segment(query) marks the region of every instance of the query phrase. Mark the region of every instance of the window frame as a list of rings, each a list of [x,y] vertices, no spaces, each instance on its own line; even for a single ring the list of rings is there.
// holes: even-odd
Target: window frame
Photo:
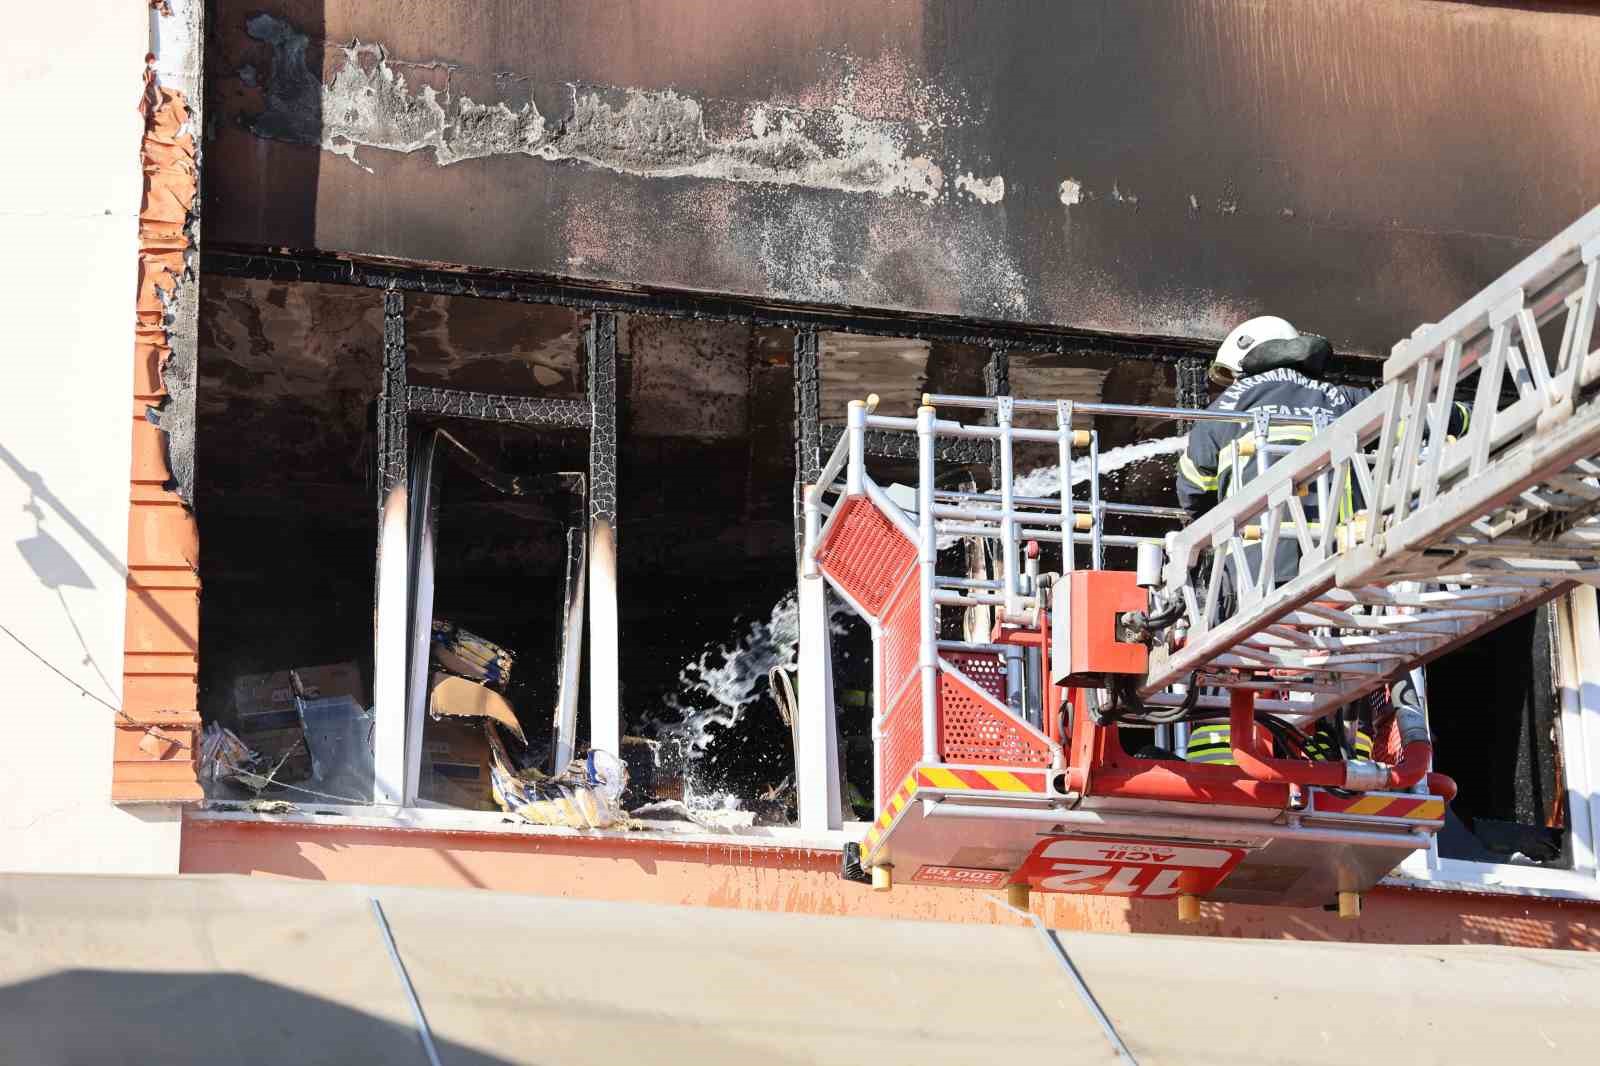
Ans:
[[[1569,870],[1441,857],[1435,836],[1427,848],[1406,857],[1387,880],[1389,884],[1421,883],[1464,890],[1524,893],[1594,900],[1600,898],[1600,798],[1595,786],[1600,785],[1600,607],[1594,587],[1582,586],[1555,601],[1555,679],[1559,698],[1558,728],[1569,837],[1574,864]]]

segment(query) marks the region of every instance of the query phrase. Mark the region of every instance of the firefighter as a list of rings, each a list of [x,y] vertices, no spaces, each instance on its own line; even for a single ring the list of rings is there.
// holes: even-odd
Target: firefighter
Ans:
[[[1222,342],[1207,374],[1212,383],[1223,389],[1208,410],[1243,413],[1261,411],[1298,421],[1269,427],[1269,443],[1299,443],[1311,439],[1315,431],[1310,421],[1320,414],[1333,421],[1366,399],[1375,390],[1359,386],[1329,384],[1319,379],[1333,351],[1327,339],[1298,331],[1288,321],[1275,316],[1260,316],[1238,325]],[[1195,423],[1179,461],[1176,485],[1180,506],[1194,518],[1231,493],[1235,458],[1243,440],[1256,444],[1254,427],[1246,423],[1202,421]],[[1293,577],[1298,556],[1297,539],[1288,536],[1281,542],[1275,565],[1280,581]],[[1451,412],[1447,433],[1456,437],[1468,431],[1469,407],[1457,402]],[[1339,493],[1340,520],[1348,519],[1357,505],[1352,484]],[[1241,463],[1241,482],[1248,482],[1255,475],[1256,463]],[[1309,496],[1305,503],[1307,518],[1316,521],[1316,499]]]
[[[1325,337],[1301,333],[1282,317],[1260,315],[1237,326],[1224,338],[1208,371],[1210,381],[1223,390],[1208,410],[1246,413],[1260,410],[1297,421],[1268,427],[1268,443],[1298,443],[1310,440],[1315,431],[1311,421],[1321,414],[1331,421],[1346,413],[1373,393],[1369,387],[1330,384],[1319,379],[1333,351]],[[1245,438],[1258,445],[1253,424],[1201,420],[1193,426],[1178,464],[1176,487],[1180,506],[1194,518],[1232,493],[1236,457]],[[1191,761],[1233,763],[1227,722],[1207,721],[1194,725],[1186,755]],[[1279,584],[1297,576],[1299,559],[1299,539],[1286,533],[1279,541],[1272,564]],[[1360,504],[1353,483],[1337,487],[1337,521],[1349,521]],[[1457,402],[1452,411],[1447,433],[1460,436],[1468,428],[1469,408]],[[1222,583],[1222,616],[1229,614],[1235,574],[1225,571]],[[1330,735],[1307,750],[1327,759],[1336,749]],[[1320,521],[1315,496],[1302,501],[1308,522]],[[1256,472],[1256,461],[1240,464],[1240,482],[1249,482]],[[1253,564],[1260,557],[1247,550],[1246,561]],[[1371,738],[1364,739],[1365,753],[1371,753]]]

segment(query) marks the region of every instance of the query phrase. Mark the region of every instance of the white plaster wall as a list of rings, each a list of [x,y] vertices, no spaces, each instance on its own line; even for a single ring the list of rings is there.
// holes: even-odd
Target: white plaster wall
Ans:
[[[114,712],[79,690],[120,706],[125,597],[138,209],[141,191],[139,98],[144,58],[151,45],[149,6],[142,0],[76,0],[26,6],[14,12],[0,46],[9,91],[0,124],[6,159],[0,169],[0,361],[6,384],[0,392],[0,624],[19,640],[0,632],[0,870],[177,872],[179,822],[176,808],[119,809],[109,803]]]

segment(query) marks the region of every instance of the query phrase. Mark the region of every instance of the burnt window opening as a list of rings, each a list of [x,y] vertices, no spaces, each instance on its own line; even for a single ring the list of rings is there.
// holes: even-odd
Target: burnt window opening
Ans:
[[[616,315],[620,434],[617,515],[624,751],[634,778],[627,805],[658,817],[725,806],[732,824],[788,822],[795,814],[793,735],[769,689],[771,670],[793,662],[796,640],[794,495],[799,331],[790,327],[631,314]],[[383,379],[384,293],[365,287],[207,277],[202,286],[197,505],[202,531],[201,702],[205,720],[244,731],[240,702],[277,694],[240,679],[269,679],[289,668],[350,667],[313,678],[372,708],[378,404]],[[528,763],[548,753],[557,693],[569,534],[587,514],[564,475],[587,469],[588,431],[460,418],[424,404],[406,423],[411,445],[442,429],[493,472],[532,487],[510,497],[452,456],[440,492],[434,618],[451,622],[513,651],[516,665],[504,694],[526,739]],[[1458,778],[1462,790],[1439,848],[1444,858],[1570,866],[1547,612],[1530,616],[1429,669],[1439,769]],[[912,414],[922,392],[981,393],[1002,386],[1021,396],[1168,404],[1177,387],[1173,364],[1088,349],[1064,353],[996,352],[977,343],[817,333],[817,440],[824,456],[838,438],[847,401],[878,392],[884,414]],[[594,312],[568,307],[410,293],[402,301],[408,387],[473,392],[583,408],[587,403],[585,335]],[[869,628],[844,609],[834,610],[833,664],[846,817],[871,815],[873,676]],[[1133,440],[1128,422],[1081,420],[1119,465],[1105,474],[1108,495],[1159,507],[1172,505],[1172,459],[1187,427],[1153,425]],[[370,803],[370,788],[219,790],[219,798]],[[1016,475],[1038,478],[1040,496],[1060,491],[1053,450],[1018,447]],[[993,457],[975,450],[940,488],[982,492],[993,486]],[[495,809],[486,792],[418,786],[419,804]],[[970,639],[993,623],[989,611],[942,611],[943,636]],[[886,483],[915,484],[910,452],[874,458],[874,476]],[[1109,516],[1108,534],[1158,536],[1169,524],[1135,516]],[[1107,545],[1106,566],[1131,567],[1131,549]],[[1060,547],[1042,545],[1041,570],[1061,569]],[[579,707],[587,709],[589,648],[584,640]],[[970,565],[992,575],[996,561],[977,557]]]
[[[1562,767],[1558,686],[1553,636],[1556,611],[1547,606],[1516,619],[1441,659],[1427,667],[1429,718],[1435,741],[1435,767],[1455,780],[1460,788],[1437,840],[1441,857],[1482,862],[1571,868],[1572,860],[1566,789]]]
[[[344,286],[271,282],[204,276],[200,289],[199,360],[196,406],[196,512],[200,533],[199,701],[202,718],[242,735],[263,758],[262,774],[278,765],[278,779],[309,789],[310,766],[283,670],[338,665],[343,668],[307,683],[344,692],[368,707],[373,657],[373,439],[370,422],[381,374],[382,302],[374,293]],[[262,797],[310,802],[366,801],[370,784],[365,795],[326,788],[292,793],[284,788],[261,793]],[[252,788],[207,782],[211,797],[244,800],[258,796]]]
[[[422,595],[416,568],[427,553],[427,609],[415,611],[410,636],[426,657],[431,642],[456,638],[461,631],[487,640],[511,653],[510,669],[486,688],[466,690],[477,701],[502,697],[509,720],[497,726],[433,713],[448,704],[430,702],[420,716],[422,732],[416,796],[420,804],[482,810],[498,810],[483,763],[485,728],[508,728],[500,739],[514,768],[550,770],[564,652],[568,640],[582,641],[582,626],[569,633],[564,610],[569,579],[569,545],[581,542],[586,527],[584,466],[587,446],[582,434],[514,425],[415,415],[411,421],[413,530],[419,531],[425,507],[431,525],[426,539],[412,538],[412,603]],[[462,669],[463,664],[428,662],[428,695],[444,672]],[[432,472],[425,496],[420,484]]]

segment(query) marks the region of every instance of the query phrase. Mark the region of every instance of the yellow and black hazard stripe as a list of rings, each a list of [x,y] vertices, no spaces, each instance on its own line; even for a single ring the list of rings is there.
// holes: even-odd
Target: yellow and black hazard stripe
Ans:
[[[909,803],[917,790],[917,770],[913,771],[890,796],[883,809],[865,835],[860,845],[860,854],[864,865],[879,843],[887,834],[893,823]]]
[[[935,766],[917,766],[889,797],[883,809],[865,835],[860,845],[861,857],[866,860],[887,835],[889,830],[920,789],[943,792],[962,791],[979,791],[1019,796],[1045,795],[1048,790],[1045,772],[1018,769]]]
[[[1340,796],[1315,789],[1312,807],[1315,814],[1338,814],[1356,816],[1395,818],[1416,821],[1438,821],[1444,817],[1445,803],[1442,798],[1404,793],[1365,793],[1348,796]]]
[[[943,766],[923,766],[916,769],[914,773],[919,788],[946,790],[974,790],[1010,793],[1042,793],[1046,791],[1045,775],[1041,772],[999,769],[963,768]]]

